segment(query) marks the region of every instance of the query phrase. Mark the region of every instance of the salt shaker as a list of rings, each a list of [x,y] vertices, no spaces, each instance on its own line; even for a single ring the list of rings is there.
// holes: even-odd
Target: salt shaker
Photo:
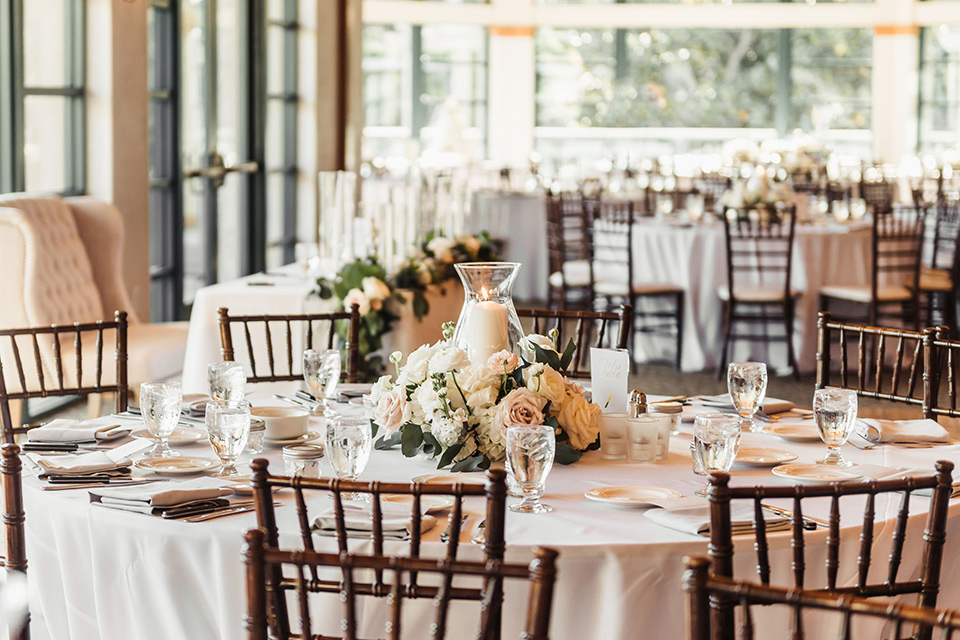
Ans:
[[[645,394],[635,389],[630,394],[628,409],[628,417],[635,418],[643,414],[647,413],[647,407]]]

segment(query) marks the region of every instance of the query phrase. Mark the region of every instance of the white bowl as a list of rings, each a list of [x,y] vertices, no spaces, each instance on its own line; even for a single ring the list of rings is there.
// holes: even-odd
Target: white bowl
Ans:
[[[251,415],[262,418],[266,426],[265,433],[265,440],[277,440],[295,438],[307,433],[309,413],[305,410],[291,407],[256,407],[251,410]]]

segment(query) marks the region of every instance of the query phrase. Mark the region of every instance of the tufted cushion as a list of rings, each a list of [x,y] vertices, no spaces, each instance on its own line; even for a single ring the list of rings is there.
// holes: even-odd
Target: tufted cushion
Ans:
[[[27,240],[24,301],[28,322],[32,326],[95,321],[103,318],[101,299],[94,281],[90,261],[79,235],[72,211],[60,199],[50,196],[33,196],[29,194],[12,194],[0,197],[0,206],[15,208],[21,211],[30,236]]]

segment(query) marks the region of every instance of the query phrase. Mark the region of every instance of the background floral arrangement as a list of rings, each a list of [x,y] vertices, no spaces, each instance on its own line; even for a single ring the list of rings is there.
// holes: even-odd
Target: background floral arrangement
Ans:
[[[361,357],[360,380],[374,381],[383,368],[383,358],[376,353],[383,348],[383,336],[391,330],[399,315],[393,303],[406,304],[409,294],[414,315],[420,321],[429,311],[429,303],[424,295],[430,285],[442,285],[457,277],[453,265],[464,262],[494,261],[499,259],[488,233],[484,231],[476,235],[463,235],[453,239],[429,233],[422,244],[420,256],[405,261],[393,277],[389,277],[384,267],[375,256],[359,259],[344,266],[334,279],[319,278],[315,292],[322,299],[338,298],[341,309],[348,309],[353,304],[358,304],[361,320],[359,346]],[[345,328],[341,334],[346,337]]]
[[[548,424],[557,430],[556,463],[569,464],[579,460],[583,451],[598,448],[600,407],[589,402],[582,387],[563,375],[574,356],[575,346],[572,339],[561,354],[554,338],[531,334],[521,341],[522,357],[507,351],[496,353],[485,362],[470,363],[466,353],[452,344],[453,322],[444,326],[444,338],[435,344],[422,346],[409,355],[404,366],[400,367],[401,354],[395,352],[390,359],[396,367],[396,379],[383,375],[374,385],[371,395],[376,405],[374,424],[381,436],[375,446],[384,449],[400,444],[403,454],[410,458],[421,452],[438,459],[438,469],[453,464],[452,471],[470,471],[504,459],[505,433],[511,425]]]

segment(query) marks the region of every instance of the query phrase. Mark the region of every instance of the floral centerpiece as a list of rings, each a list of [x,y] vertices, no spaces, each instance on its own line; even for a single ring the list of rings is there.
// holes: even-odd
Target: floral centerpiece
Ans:
[[[374,381],[383,368],[383,358],[376,353],[383,348],[383,336],[391,331],[399,316],[397,306],[410,302],[415,317],[420,320],[430,312],[425,294],[429,286],[444,285],[456,277],[453,265],[463,262],[496,260],[497,256],[488,233],[465,235],[452,239],[435,235],[431,232],[422,243],[420,255],[404,262],[392,278],[374,255],[346,264],[334,278],[319,278],[315,292],[322,299],[336,298],[339,302],[338,309],[348,309],[354,304],[358,305],[361,318],[360,334],[358,339],[361,358],[360,380]]]
[[[735,180],[731,188],[722,196],[721,203],[726,206],[733,208],[765,208],[774,209],[779,205],[789,204],[793,198],[793,192],[788,183],[779,179],[774,172],[768,172],[763,165],[758,165],[754,171],[749,172],[749,176],[741,179]]]
[[[404,455],[411,457],[422,453],[438,459],[438,469],[452,465],[452,471],[471,471],[505,459],[505,431],[515,425],[552,425],[557,431],[556,462],[566,465],[577,461],[585,450],[598,448],[600,407],[590,402],[581,386],[564,375],[576,351],[572,339],[561,353],[556,342],[556,336],[528,335],[520,341],[521,356],[507,351],[496,353],[486,361],[471,363],[466,352],[453,345],[453,323],[446,323],[442,341],[420,347],[409,355],[403,367],[398,366],[402,355],[396,352],[389,357],[396,367],[396,379],[384,375],[375,384],[371,394],[376,406],[374,424],[381,436],[375,446],[383,450],[399,444]]]

